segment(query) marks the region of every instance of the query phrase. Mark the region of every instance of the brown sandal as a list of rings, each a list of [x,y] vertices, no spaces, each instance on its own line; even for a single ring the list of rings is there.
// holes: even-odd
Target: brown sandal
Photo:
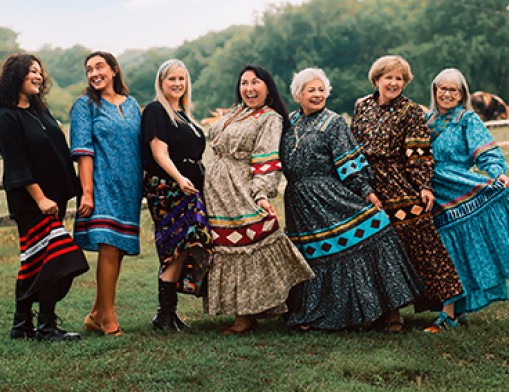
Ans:
[[[399,319],[386,321],[383,331],[387,333],[400,333],[403,331],[404,327],[404,321],[400,316]]]
[[[87,332],[88,331],[102,332],[102,329],[98,322],[92,317],[90,313],[85,317],[84,324],[84,328]]]

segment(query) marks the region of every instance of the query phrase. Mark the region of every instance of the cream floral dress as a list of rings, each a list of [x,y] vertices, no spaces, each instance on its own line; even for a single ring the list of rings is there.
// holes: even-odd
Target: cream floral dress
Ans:
[[[214,246],[214,258],[212,267],[209,272],[208,301],[208,311],[211,315],[224,314],[249,315],[282,313],[286,311],[285,301],[291,287],[314,276],[306,261],[279,226],[277,217],[270,215],[256,203],[259,199],[275,197],[281,176],[281,164],[279,160],[278,150],[282,129],[282,117],[275,111],[267,107],[256,109],[245,108],[239,105],[215,124],[210,131],[211,144],[214,154],[206,169],[204,192],[209,220],[211,226]]]

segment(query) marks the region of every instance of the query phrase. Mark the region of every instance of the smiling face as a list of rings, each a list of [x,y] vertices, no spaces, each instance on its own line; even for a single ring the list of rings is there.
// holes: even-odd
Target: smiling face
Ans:
[[[19,103],[28,102],[28,97],[34,95],[39,94],[42,84],[44,80],[41,66],[37,61],[33,61],[28,70],[28,72],[21,87],[19,94]]]
[[[436,92],[436,100],[437,106],[441,115],[445,114],[446,112],[455,107],[461,102],[462,98],[462,93],[460,88],[453,82],[447,81],[437,85]]]
[[[309,115],[313,113],[323,109],[326,103],[327,95],[324,84],[320,79],[315,79],[306,83],[298,97],[297,101],[301,107],[305,115]]]
[[[161,83],[161,88],[166,98],[173,108],[178,110],[180,109],[179,104],[181,99],[184,95],[186,90],[187,82],[187,77],[185,69],[181,67],[178,67],[167,73]]]
[[[252,109],[261,107],[265,105],[265,102],[268,95],[268,88],[265,82],[261,79],[252,71],[248,70],[242,74],[240,82],[240,94],[243,101],[246,106]]]
[[[397,97],[402,93],[405,83],[402,71],[397,68],[392,69],[392,70],[385,73],[376,81],[376,85],[379,91],[379,104],[387,104]]]
[[[97,55],[90,58],[86,63],[86,75],[88,79],[90,86],[96,90],[103,92],[111,90],[113,91],[113,84],[116,73],[102,56]]]

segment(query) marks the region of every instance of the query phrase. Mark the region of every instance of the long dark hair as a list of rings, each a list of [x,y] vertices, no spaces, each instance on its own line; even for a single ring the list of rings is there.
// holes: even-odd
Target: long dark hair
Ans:
[[[85,70],[88,61],[92,58],[96,56],[101,56],[116,74],[113,79],[113,88],[116,93],[122,95],[129,95],[129,89],[124,81],[122,72],[119,64],[117,60],[114,55],[108,52],[102,51],[94,51],[87,56],[84,62]],[[91,101],[95,102],[97,106],[100,106],[101,100],[101,92],[95,89],[89,84],[86,89],[85,94],[89,97]]]
[[[49,78],[39,58],[32,54],[24,53],[18,53],[16,54],[11,54],[6,60],[3,65],[0,77],[0,105],[12,108],[17,107],[19,100],[19,94],[26,77],[33,62],[37,62],[41,68],[43,76],[43,80],[39,89],[39,94],[28,96],[30,105],[36,112],[40,113],[46,110],[47,106],[44,101],[45,94],[47,93],[47,87],[49,84]]]
[[[260,79],[264,81],[268,89],[268,93],[265,104],[273,109],[283,117],[283,131],[286,131],[290,126],[287,109],[281,98],[273,78],[269,71],[259,65],[253,64],[247,64],[240,71],[236,87],[236,103],[239,104],[243,102],[240,92],[240,87],[242,75],[247,71],[252,71]]]

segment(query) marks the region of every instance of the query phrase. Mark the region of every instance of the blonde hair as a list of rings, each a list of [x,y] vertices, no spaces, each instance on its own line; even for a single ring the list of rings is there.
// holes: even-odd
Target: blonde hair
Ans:
[[[295,74],[294,75],[291,84],[290,89],[293,97],[298,103],[298,98],[302,92],[304,88],[307,83],[313,80],[320,80],[323,84],[325,88],[327,98],[329,96],[332,89],[330,81],[323,70],[318,68],[306,68]]]
[[[443,70],[436,76],[431,84],[430,89],[430,110],[432,111],[438,109],[436,98],[437,90],[440,85],[446,82],[451,82],[455,84],[460,91],[462,95],[461,104],[465,109],[469,110],[473,110],[468,85],[464,76],[458,69],[454,68],[448,68]]]
[[[185,72],[186,81],[184,94],[180,99],[179,103],[183,109],[185,114],[194,122],[191,112],[192,105],[191,96],[192,96],[191,81],[190,75],[188,69],[182,61],[178,59],[169,59],[160,66],[157,72],[155,80],[155,100],[161,103],[174,125],[178,127],[178,123],[182,123],[185,121],[179,117],[176,112],[169,103],[164,94],[162,87],[162,83],[169,73],[178,68],[182,68]]]
[[[410,65],[405,59],[400,56],[396,55],[388,55],[381,57],[374,62],[369,70],[368,77],[373,87],[376,87],[376,83],[380,77],[386,73],[396,69],[400,70],[404,79],[405,87],[410,83],[413,78]]]

